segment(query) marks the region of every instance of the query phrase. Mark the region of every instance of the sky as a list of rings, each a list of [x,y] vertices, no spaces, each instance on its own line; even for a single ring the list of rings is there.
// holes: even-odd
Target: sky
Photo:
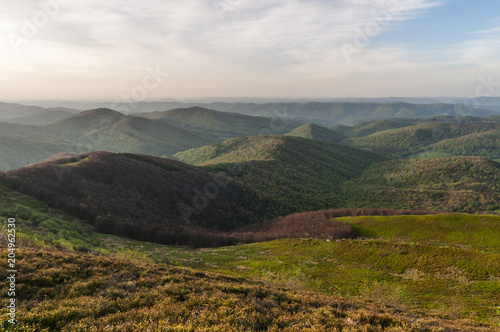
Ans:
[[[141,101],[168,98],[223,97],[301,98],[386,97],[465,97],[500,96],[500,2],[496,0],[183,0],[40,0],[16,0],[3,3],[0,17],[0,101],[37,99]]]

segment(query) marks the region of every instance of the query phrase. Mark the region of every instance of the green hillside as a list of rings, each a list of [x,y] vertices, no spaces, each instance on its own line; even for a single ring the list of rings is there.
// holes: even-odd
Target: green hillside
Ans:
[[[325,239],[283,239],[274,241],[214,249],[190,250],[168,247],[142,248],[144,244],[114,240],[115,246],[124,246],[145,252],[153,252],[158,261],[174,261],[178,265],[255,280],[262,280],[269,284],[276,284],[301,290],[310,290],[351,300],[355,299],[390,306],[416,317],[420,316],[451,319],[457,322],[465,318],[486,323],[493,332],[500,323],[498,308],[500,304],[500,288],[498,264],[500,257],[500,217],[457,214],[442,215],[366,216],[336,218],[337,220],[353,226],[360,238],[332,241]],[[464,327],[456,327],[455,331],[468,330]],[[477,326],[469,331],[482,330]],[[438,326],[444,326],[442,321]]]
[[[236,241],[219,235],[219,231],[228,230],[254,222],[263,220],[268,214],[268,203],[258,197],[257,193],[250,188],[222,177],[170,159],[142,155],[126,154],[113,154],[106,152],[92,152],[68,158],[62,158],[7,172],[2,176],[5,184],[24,193],[35,196],[52,206],[72,215],[86,220],[100,232],[116,234],[138,239],[164,243],[190,244],[194,246],[230,243]]]
[[[16,281],[18,291],[17,324],[13,330],[5,320],[1,324],[3,331],[100,331],[108,329],[115,331],[220,331],[224,332],[241,331],[399,331],[441,331],[443,327],[448,331],[487,331],[492,325],[482,325],[463,319],[430,318],[403,312],[392,307],[361,300],[346,300],[341,298],[282,287],[277,287],[271,284],[207,273],[165,265],[120,258],[70,253],[36,248],[24,248],[18,252],[24,261],[19,268],[19,276]],[[2,297],[2,317],[6,314],[7,299]]]
[[[310,123],[308,123],[298,127],[286,134],[288,136],[292,136],[305,138],[314,139],[322,141],[334,143],[338,143],[347,137],[346,136],[324,127]]]
[[[140,153],[161,156],[169,156],[176,152],[214,142],[215,138],[206,135],[190,132],[169,124],[142,118],[126,116],[118,112],[106,109],[98,109],[80,113],[76,115],[45,126],[45,130],[58,137],[88,145],[91,150],[107,150],[113,152],[121,152]]]
[[[203,169],[224,172],[232,176],[235,181],[253,188],[267,201],[272,202],[272,217],[296,212],[316,210],[320,209],[342,207],[345,201],[341,188],[342,183],[359,175],[366,167],[384,159],[368,152],[333,143],[329,143],[296,137],[284,136],[253,136],[233,139],[218,144],[185,151],[174,155],[175,158],[193,165],[201,165]]]
[[[499,122],[497,117],[483,117],[461,116],[449,116],[444,115],[428,118],[399,118],[379,120],[358,124],[348,128],[351,129],[345,131],[346,136],[353,138],[367,136],[382,131],[412,126],[424,123],[430,123],[445,122],[458,124],[469,123]]]
[[[352,226],[359,236],[384,239],[390,241],[404,241],[415,242],[419,244],[453,248],[464,248],[500,254],[500,216],[486,215],[444,214],[430,215],[372,216],[343,217],[336,219]]]
[[[392,158],[411,155],[431,149],[434,144],[444,140],[460,137],[474,133],[478,133],[493,130],[500,128],[500,123],[489,122],[483,123],[461,123],[439,122],[435,123],[429,122],[407,127],[382,131],[367,136],[348,139],[341,142],[354,147],[362,148],[381,155]]]
[[[169,124],[143,118],[129,116],[107,109],[96,109],[69,116],[49,124],[39,126],[8,123],[0,123],[0,134],[3,138],[0,142],[0,148],[3,158],[0,162],[0,169],[5,171],[38,162],[49,157],[54,154],[64,152],[79,153],[100,150],[107,150],[113,152],[141,153],[159,156],[170,156],[176,152],[216,142],[217,138],[204,134],[189,131]]]
[[[267,118],[245,115],[234,113],[221,112],[199,107],[190,107],[170,110],[161,112],[138,114],[138,116],[156,120],[174,125],[188,130],[202,133],[217,137],[221,140],[238,137],[256,135],[268,132],[272,126],[273,129],[275,125],[271,118]],[[275,128],[276,134],[282,134],[294,128],[294,123],[288,120],[286,124],[280,122],[278,126],[284,126],[281,128]]]
[[[454,157],[452,158],[426,159],[394,160],[374,165],[366,169],[359,178],[347,182],[343,185],[347,198],[347,207],[370,207],[404,209],[417,209],[475,213],[487,211],[500,213],[500,163],[476,157]]]
[[[96,330],[134,331],[171,329],[181,331],[186,329],[212,331],[415,331],[494,331],[500,320],[497,309],[500,302],[498,261],[499,257],[500,217],[464,215],[365,217],[336,218],[341,222],[352,225],[363,238],[344,240],[288,239],[213,249],[193,249],[160,245],[94,233],[91,227],[34,199],[0,186],[0,240],[5,241],[5,218],[16,217],[17,234],[17,325],[13,329],[6,321],[8,297],[0,297],[0,329],[7,331],[63,331]]]
[[[66,151],[70,150],[75,152],[79,151],[81,152],[86,150],[80,149],[80,145],[68,141],[61,138],[57,138],[44,131],[41,127],[0,122],[0,170],[8,170],[21,167],[30,164],[38,162],[55,154],[62,151]]]
[[[463,136],[458,138],[445,140],[433,145],[433,150],[434,150],[440,153],[445,153],[458,156],[460,155],[465,156],[480,156],[492,159],[500,159],[500,129],[492,130]]]

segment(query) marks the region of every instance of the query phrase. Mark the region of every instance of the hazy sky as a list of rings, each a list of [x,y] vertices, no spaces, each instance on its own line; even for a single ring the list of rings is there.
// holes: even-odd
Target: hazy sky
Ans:
[[[140,0],[17,0],[3,2],[0,14],[0,99],[127,99],[130,94],[137,100],[148,98],[205,97],[209,96],[304,97],[466,96],[489,95],[500,96],[500,2],[496,0],[270,0]]]

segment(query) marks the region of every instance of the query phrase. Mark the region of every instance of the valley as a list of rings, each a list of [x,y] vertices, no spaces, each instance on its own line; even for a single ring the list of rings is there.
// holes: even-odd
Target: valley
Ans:
[[[0,216],[16,219],[19,267],[17,331],[94,330],[107,325],[117,331],[140,330],[145,326],[161,329],[223,331],[331,330],[346,331],[493,331],[500,323],[500,264],[500,168],[497,142],[498,116],[470,117],[442,115],[426,118],[381,119],[349,125],[317,121],[321,116],[281,119],[216,111],[195,106],[129,116],[103,107],[85,111],[28,109],[24,118],[0,123],[1,135]],[[5,243],[6,228],[2,226],[1,243]]]

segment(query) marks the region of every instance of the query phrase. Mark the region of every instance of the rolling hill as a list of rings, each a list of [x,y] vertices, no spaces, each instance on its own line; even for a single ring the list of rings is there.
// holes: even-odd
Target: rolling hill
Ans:
[[[167,123],[189,130],[217,137],[223,140],[238,137],[256,135],[263,133],[268,133],[271,129],[276,134],[282,134],[294,128],[295,123],[290,121],[276,124],[273,119],[246,115],[216,111],[200,107],[190,107],[188,108],[182,108],[159,112],[138,114],[138,116],[161,121]]]
[[[5,119],[21,117],[31,115],[46,110],[42,107],[36,106],[31,106],[23,105],[15,103],[10,103],[0,102],[0,119]]]
[[[32,114],[20,117],[12,118],[3,120],[6,122],[19,124],[26,125],[43,125],[51,123],[66,117],[68,117],[77,114],[74,110],[62,108],[56,108],[52,109],[48,109]]]
[[[2,177],[7,186],[36,197],[61,210],[86,220],[101,232],[117,234],[137,239],[166,243],[190,244],[195,245],[204,241],[210,244],[216,241],[217,231],[230,229],[264,219],[267,214],[267,204],[250,188],[217,175],[170,159],[131,154],[114,154],[106,152],[91,152],[74,157],[57,159],[7,172]]]
[[[433,145],[433,149],[438,152],[456,156],[479,156],[492,159],[500,159],[500,129],[495,129],[493,130],[471,134],[456,138],[442,141]]]
[[[106,109],[96,109],[87,111],[58,120],[49,124],[36,126],[7,123],[0,123],[0,130],[2,138],[0,142],[0,149],[3,157],[0,163],[0,169],[5,171],[38,162],[60,152],[80,153],[98,150],[107,150],[113,152],[125,152],[149,154],[159,156],[170,156],[176,152],[212,143],[219,140],[214,137],[204,134],[193,132],[162,122],[143,118],[128,116],[118,112]]]
[[[121,113],[107,109],[97,109],[83,112],[71,117],[43,126],[46,131],[59,138],[87,145],[90,150],[105,150],[113,152],[125,152],[149,154],[159,156],[169,156],[176,152],[206,144],[217,140],[210,136],[191,132],[166,123],[132,116],[127,116]]]
[[[347,139],[341,142],[347,145],[364,149],[390,158],[407,157],[414,154],[433,149],[433,145],[441,141],[455,138],[471,134],[494,130],[500,128],[500,123],[496,122],[473,122],[465,123],[443,122],[426,122],[421,124],[395,129],[391,129],[377,132],[367,136]]]
[[[40,126],[29,126],[0,122],[0,169],[5,171],[17,168],[38,162],[59,152],[64,151],[83,152],[80,146],[64,139],[55,137],[46,132]]]
[[[150,112],[162,112],[162,111],[196,106],[218,111],[270,118],[276,117],[277,113],[284,118],[300,120],[304,123],[311,122],[327,127],[339,124],[353,125],[367,121],[396,118],[428,118],[442,115],[457,116],[467,115],[481,117],[499,115],[498,106],[491,110],[484,108],[476,108],[458,104],[456,100],[451,100],[447,103],[440,103],[435,100],[407,100],[403,102],[388,98],[375,101],[371,100],[353,100],[353,102],[337,101],[314,102],[308,101],[273,101],[267,100],[214,102],[208,101],[189,101],[185,102],[173,101],[143,102],[135,104],[132,108],[125,103],[96,103],[84,105],[86,109],[95,108],[106,108],[129,109],[135,113]],[[66,104],[70,107],[78,107],[78,105]]]
[[[189,150],[175,154],[174,157],[184,162],[196,165],[200,165],[207,170],[224,172],[232,176],[234,180],[251,187],[272,204],[273,213],[267,217],[274,217],[295,212],[341,207],[344,203],[344,197],[341,190],[341,183],[358,176],[368,165],[385,160],[368,152],[337,144],[290,136],[253,136],[233,139],[214,145]]]
[[[335,143],[339,143],[347,137],[344,135],[327,128],[317,125],[310,123],[308,123],[298,127],[286,134],[288,136],[292,136],[305,138],[314,139],[327,142]]]
[[[250,115],[265,116],[271,116],[277,109],[282,110],[289,118],[302,118],[323,126],[332,126],[338,124],[351,125],[372,120],[388,119],[393,118],[427,118],[441,115],[460,116],[464,115],[485,116],[498,115],[499,112],[481,109],[469,108],[462,105],[438,103],[432,104],[414,104],[401,102],[387,103],[361,103],[339,102],[307,102],[305,103],[266,103],[262,104],[248,103],[237,103],[233,104],[223,103],[216,103],[207,105],[207,107],[227,112],[232,112]]]
[[[81,151],[81,147],[70,142],[66,142],[62,140],[49,137],[31,136],[4,134],[0,134],[0,169],[5,171],[22,167],[27,165],[36,163],[62,151],[67,151],[69,150],[74,152]]]
[[[493,117],[495,116],[485,117],[459,116],[439,116],[427,118],[399,118],[379,120],[358,124],[343,130],[342,132],[347,136],[351,138],[368,136],[375,133],[387,130],[413,126],[416,125],[426,123],[433,123],[444,122],[457,124],[470,123],[482,123],[499,122],[500,117]]]
[[[348,207],[368,207],[402,209],[416,209],[474,213],[481,212],[500,212],[500,163],[477,157],[451,157],[453,158],[394,160],[374,165],[366,169],[360,177],[351,181],[344,183]]]

